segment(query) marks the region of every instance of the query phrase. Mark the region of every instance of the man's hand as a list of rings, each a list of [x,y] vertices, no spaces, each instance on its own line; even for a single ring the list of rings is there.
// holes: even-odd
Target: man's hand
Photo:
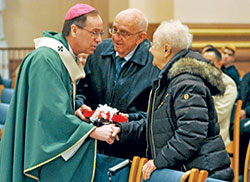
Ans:
[[[112,135],[116,127],[113,126],[115,125],[104,125],[100,127],[97,127],[91,132],[90,137],[103,141],[105,141],[109,144],[112,144],[114,141],[114,137]]]
[[[152,173],[156,168],[155,164],[154,164],[153,160],[149,160],[143,167],[142,171],[144,180],[148,180],[150,177]]]
[[[82,105],[82,106],[78,108],[75,112],[76,117],[77,116],[81,119],[85,121],[89,121],[83,114],[84,109],[85,110],[92,111],[92,110],[89,106],[85,105]]]

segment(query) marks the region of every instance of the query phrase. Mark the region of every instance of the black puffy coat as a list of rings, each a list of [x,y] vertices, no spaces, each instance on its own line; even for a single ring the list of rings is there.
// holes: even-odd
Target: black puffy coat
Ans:
[[[115,64],[115,53],[114,46],[111,39],[106,39],[100,43],[93,54],[88,56],[85,68],[86,77],[80,81],[77,86],[76,107],[77,108],[83,104],[90,106],[94,111],[99,104],[106,104],[112,107],[117,108],[120,112],[129,114],[129,120],[137,120],[141,118],[146,118],[147,105],[150,92],[153,82],[157,77],[160,71],[160,70],[152,65],[153,55],[149,52],[150,44],[148,39],[144,40],[141,44],[138,45],[132,57],[122,68],[116,84],[114,82],[116,73]],[[116,141],[114,144],[110,145],[105,142],[99,142],[98,145],[99,152],[102,153],[113,156],[132,159],[134,155],[140,155],[145,156],[146,143],[142,143],[141,145],[136,144],[132,144],[129,142],[121,143]],[[151,79],[148,79],[149,75]],[[135,150],[131,150],[132,147]]]
[[[157,168],[170,168],[178,170],[187,170],[193,168],[204,169],[208,171],[210,177],[226,180],[233,180],[233,172],[230,166],[230,160],[223,141],[220,135],[219,125],[217,121],[217,116],[212,97],[214,95],[223,94],[225,90],[221,77],[221,71],[209,63],[200,55],[188,50],[182,50],[173,57],[168,64],[164,67],[159,75],[159,79],[155,82],[150,96],[147,121],[146,125],[147,151],[147,155],[149,159],[153,159]],[[139,121],[143,124],[139,126],[138,124],[130,125],[128,123],[121,125],[121,133],[120,137],[125,139],[127,137],[136,138],[142,133],[138,133],[139,129],[146,122]]]

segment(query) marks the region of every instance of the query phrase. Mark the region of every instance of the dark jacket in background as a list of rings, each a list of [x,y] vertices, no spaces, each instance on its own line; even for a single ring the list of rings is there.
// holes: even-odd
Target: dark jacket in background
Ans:
[[[3,84],[3,80],[0,74],[0,84]]]
[[[240,121],[240,151],[239,160],[240,164],[244,164],[248,145],[250,138],[250,124],[249,126],[250,120],[250,72],[249,72],[245,74],[241,82],[240,87],[240,98],[243,102],[242,105],[242,109],[245,110],[246,114],[246,118],[241,120]],[[244,165],[240,165],[239,168],[239,172],[240,174],[244,174]],[[233,126],[229,129],[231,129],[231,134],[233,137],[233,132],[234,128]]]
[[[114,80],[116,72],[115,65],[115,51],[111,38],[103,41],[98,46],[93,55],[89,55],[85,67],[86,77],[82,80],[81,80],[77,86],[76,107],[77,108],[83,104],[90,106],[94,111],[99,104],[106,104],[112,107],[117,108],[120,112],[129,114],[129,120],[137,120],[141,118],[145,118],[146,114],[149,95],[154,79],[156,79],[160,70],[152,65],[153,55],[149,53],[150,43],[147,39],[138,46],[132,58],[122,67],[117,83],[115,85]],[[146,143],[140,144],[133,144],[129,142],[124,143],[116,142],[111,145],[99,141],[98,146],[99,152],[109,155],[125,158],[132,158],[134,155],[145,156]]]
[[[240,99],[243,101],[242,108],[243,109],[246,111],[246,118],[250,118],[250,72],[249,72],[245,74],[241,82],[240,87]]]
[[[224,64],[221,68],[222,71],[229,76],[234,80],[237,86],[238,89],[240,85],[240,81],[241,79],[238,71],[234,65],[232,65],[228,67],[225,67]]]
[[[146,125],[147,141],[147,155],[149,159],[153,159],[157,168],[169,168],[179,170],[188,170],[192,168],[204,169],[208,171],[210,177],[226,180],[233,180],[233,172],[230,166],[230,160],[228,154],[225,149],[224,143],[219,133],[220,132],[219,125],[217,121],[217,116],[212,97],[212,95],[216,95],[223,94],[225,90],[221,77],[221,71],[206,61],[200,55],[188,50],[182,50],[173,57],[160,73],[157,81],[155,81],[150,97],[147,121]],[[126,139],[126,137],[138,138],[139,125],[131,122],[131,124],[127,123],[121,125],[121,139]],[[145,122],[141,120],[142,126]]]

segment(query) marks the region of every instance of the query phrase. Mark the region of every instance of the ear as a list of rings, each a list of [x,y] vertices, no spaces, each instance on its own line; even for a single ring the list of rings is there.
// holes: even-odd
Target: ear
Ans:
[[[171,53],[171,46],[170,45],[166,43],[164,46],[165,51],[164,55],[165,57],[169,57],[169,56]]]
[[[143,32],[139,33],[138,37],[137,35],[136,44],[138,45],[142,42],[147,38],[147,33],[146,32]]]
[[[70,33],[72,37],[76,37],[78,29],[80,29],[74,24],[71,25],[71,29]]]

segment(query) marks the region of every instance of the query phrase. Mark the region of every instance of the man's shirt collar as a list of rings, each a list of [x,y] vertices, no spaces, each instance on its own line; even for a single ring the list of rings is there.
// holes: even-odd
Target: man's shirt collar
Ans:
[[[125,60],[127,61],[131,59],[137,47],[137,45],[133,50],[124,57]],[[119,56],[119,54],[117,51],[115,57]]]
[[[68,43],[69,51],[73,57],[75,61],[76,59],[77,61],[77,57],[74,53],[69,43],[67,42]]]

